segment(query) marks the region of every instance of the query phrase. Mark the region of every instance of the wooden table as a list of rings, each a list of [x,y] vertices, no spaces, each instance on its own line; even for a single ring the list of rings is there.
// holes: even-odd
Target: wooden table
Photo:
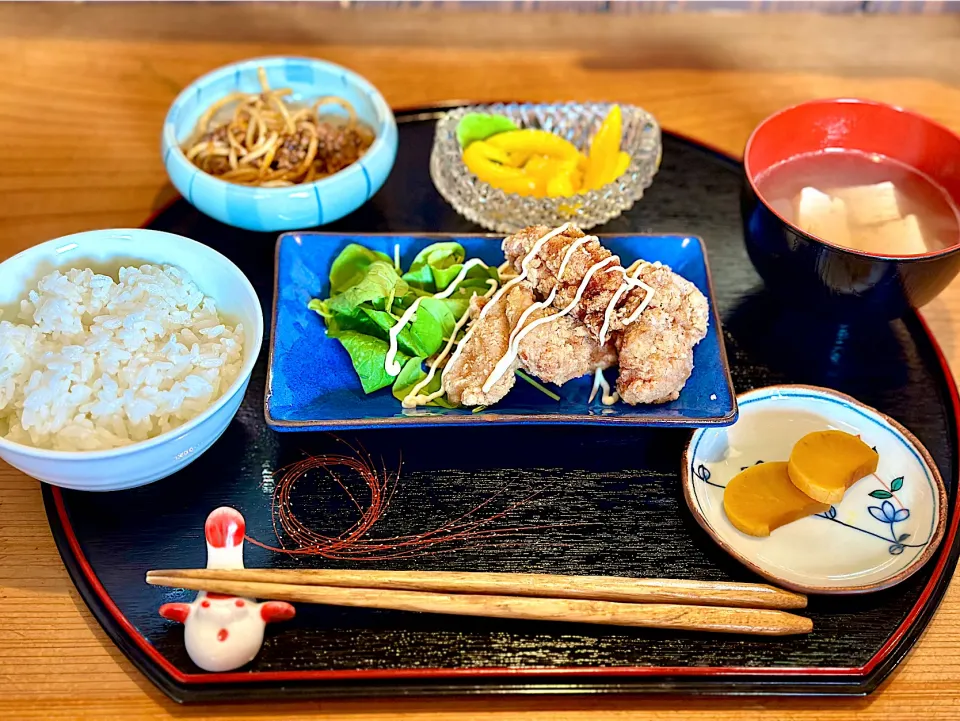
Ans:
[[[863,95],[915,108],[960,131],[960,21],[957,16],[919,17],[604,16],[362,10],[347,12],[305,6],[43,6],[0,6],[0,259],[45,239],[91,228],[135,226],[174,195],[159,158],[159,132],[164,113],[177,92],[197,75],[232,60],[268,53],[315,55],[349,66],[369,78],[396,108],[451,99],[614,99],[644,105],[666,126],[737,154],[753,125],[777,108],[816,96]],[[0,718],[306,718],[320,711],[341,719],[515,718],[542,719],[688,718],[707,719],[943,719],[960,717],[960,591],[955,583],[920,645],[884,689],[865,699],[699,699],[623,697],[524,697],[179,707],[166,699],[120,654],[90,615],[62,567],[47,525],[36,482],[0,464]],[[960,282],[923,310],[955,369],[960,366]]]

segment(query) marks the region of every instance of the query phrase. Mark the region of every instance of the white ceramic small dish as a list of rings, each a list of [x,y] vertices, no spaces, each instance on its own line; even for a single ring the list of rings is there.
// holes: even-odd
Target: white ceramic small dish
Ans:
[[[783,587],[802,592],[822,594],[855,594],[885,589],[910,577],[932,556],[943,536],[947,512],[945,485],[930,454],[911,433],[894,420],[842,393],[810,386],[784,385],[753,390],[738,397],[740,416],[734,425],[724,428],[706,428],[695,431],[684,453],[682,475],[685,498],[696,520],[719,545],[752,570]],[[782,526],[764,538],[748,536],[732,526],[722,506],[725,483],[744,468],[765,461],[786,461],[794,444],[807,433],[830,428],[856,434],[880,453],[878,471],[852,485],[841,502],[825,512]]]
[[[237,378],[209,408],[177,428],[150,439],[115,449],[96,451],[55,451],[19,444],[0,438],[0,458],[36,479],[71,489],[101,491],[119,490],[144,485],[168,476],[189,464],[214,443],[224,431],[236,413],[243,398],[262,345],[263,315],[256,292],[242,271],[224,256],[203,244],[174,234],[142,229],[122,229],[84,232],[41,243],[0,263],[0,310],[6,310],[3,318],[16,319],[19,302],[41,278],[56,269],[87,268],[115,276],[120,266],[145,263],[174,265],[186,271],[206,295],[214,299],[222,316],[232,323],[241,322],[244,328],[243,365]]]

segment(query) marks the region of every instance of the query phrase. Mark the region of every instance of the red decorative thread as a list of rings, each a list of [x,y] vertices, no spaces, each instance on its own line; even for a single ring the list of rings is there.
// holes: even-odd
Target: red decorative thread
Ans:
[[[497,512],[478,518],[477,514],[507,490],[502,489],[466,513],[424,533],[369,539],[369,534],[386,513],[399,481],[399,470],[390,473],[384,466],[379,469],[366,451],[348,445],[355,455],[327,454],[311,456],[276,471],[271,516],[279,546],[271,546],[247,536],[246,541],[262,548],[284,554],[318,556],[334,560],[373,561],[403,558],[457,550],[490,539],[498,539],[532,530],[580,525],[571,523],[504,527],[493,527],[495,523],[536,498],[540,492],[535,492]],[[312,471],[322,471],[340,487],[360,513],[360,518],[338,536],[328,536],[311,529],[297,517],[292,499],[292,492],[297,482]],[[339,467],[353,472],[363,480],[369,492],[369,502],[364,507],[336,471]]]

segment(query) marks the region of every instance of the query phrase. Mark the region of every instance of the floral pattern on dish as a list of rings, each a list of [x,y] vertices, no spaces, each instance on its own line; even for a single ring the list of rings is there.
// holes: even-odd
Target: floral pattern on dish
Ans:
[[[845,523],[837,518],[838,512],[836,506],[832,505],[827,511],[813,516],[833,521],[845,527],[891,543],[888,550],[891,555],[899,555],[907,548],[922,548],[930,542],[930,537],[920,543],[905,543],[913,535],[909,533],[897,533],[894,526],[910,518],[910,510],[902,505],[894,494],[904,486],[904,476],[898,476],[888,486],[875,474],[870,474],[884,487],[870,492],[868,496],[878,499],[884,499],[880,506],[868,506],[867,510],[874,519],[890,527],[890,538],[864,527]],[[710,481],[711,474],[707,466],[701,463],[693,472],[695,478],[713,487],[725,489],[725,486]],[[901,506],[897,509],[890,500],[892,497]],[[764,463],[764,460],[757,460],[756,464]],[[744,470],[750,466],[742,466],[740,470]]]

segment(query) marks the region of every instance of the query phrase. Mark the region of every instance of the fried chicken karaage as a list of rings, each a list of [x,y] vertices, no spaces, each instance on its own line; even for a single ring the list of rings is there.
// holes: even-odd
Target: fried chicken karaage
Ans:
[[[552,304],[557,309],[564,308],[573,302],[583,279],[594,266],[603,262],[607,264],[594,271],[577,304],[570,315],[583,322],[594,337],[599,337],[607,307],[616,292],[623,283],[623,274],[612,269],[620,266],[619,258],[603,247],[595,237],[586,235],[571,225],[559,234],[549,239],[526,264],[529,280],[540,297],[546,298],[556,288],[557,292]],[[506,258],[518,273],[522,272],[522,264],[540,239],[552,230],[545,226],[532,226],[504,239],[502,247]],[[577,246],[568,253],[573,245]]]
[[[612,342],[601,348],[583,324],[568,315],[537,326],[524,335],[517,345],[516,357],[500,378],[485,392],[483,386],[498,363],[508,353],[508,343],[521,318],[536,301],[533,288],[529,283],[521,282],[508,289],[481,317],[481,310],[492,301],[477,297],[471,301],[472,332],[462,343],[462,349],[443,372],[443,386],[450,400],[465,405],[490,405],[501,399],[513,387],[516,369],[521,368],[543,381],[561,385],[569,380],[591,373],[597,368],[607,368],[616,363],[616,352]],[[525,315],[523,329],[536,320],[553,314],[549,308],[538,308]]]
[[[611,341],[602,348],[583,323],[568,315],[537,325],[523,336],[518,345],[518,356],[521,368],[541,380],[558,385],[593,372],[598,368],[605,369],[617,363],[616,349]],[[508,320],[512,327],[516,328],[523,314],[535,301],[533,286],[523,281],[517,288],[523,288],[526,295],[526,308],[516,302],[507,307]],[[524,328],[528,327],[536,320],[550,316],[555,312],[550,308],[538,308],[529,313],[524,320]]]
[[[640,261],[628,269],[628,275],[635,276],[654,289],[650,303],[636,321],[616,335],[620,372],[617,382],[617,390],[624,401],[631,404],[665,403],[676,399],[693,371],[693,347],[706,336],[709,312],[706,299],[692,283],[673,272],[667,266]]]
[[[505,396],[514,385],[516,370],[519,366],[519,360],[515,360],[507,370],[488,391],[483,391],[483,385],[497,364],[508,353],[508,343],[512,327],[508,319],[508,309],[514,289],[510,289],[494,302],[484,297],[475,296],[471,299],[469,312],[472,318],[468,332],[442,373],[442,386],[451,402],[468,406],[491,405]],[[521,293],[519,303],[524,300]]]
[[[665,403],[677,398],[693,370],[693,348],[706,335],[709,313],[706,299],[696,286],[661,264],[638,261],[628,268],[593,236],[587,236],[572,225],[554,231],[544,226],[532,226],[504,239],[502,247],[508,262],[522,278],[489,299],[473,299],[471,329],[443,374],[443,386],[451,401],[468,405],[490,405],[504,396],[512,387],[516,370],[522,368],[543,381],[559,384],[619,363],[618,394],[629,404]]]

